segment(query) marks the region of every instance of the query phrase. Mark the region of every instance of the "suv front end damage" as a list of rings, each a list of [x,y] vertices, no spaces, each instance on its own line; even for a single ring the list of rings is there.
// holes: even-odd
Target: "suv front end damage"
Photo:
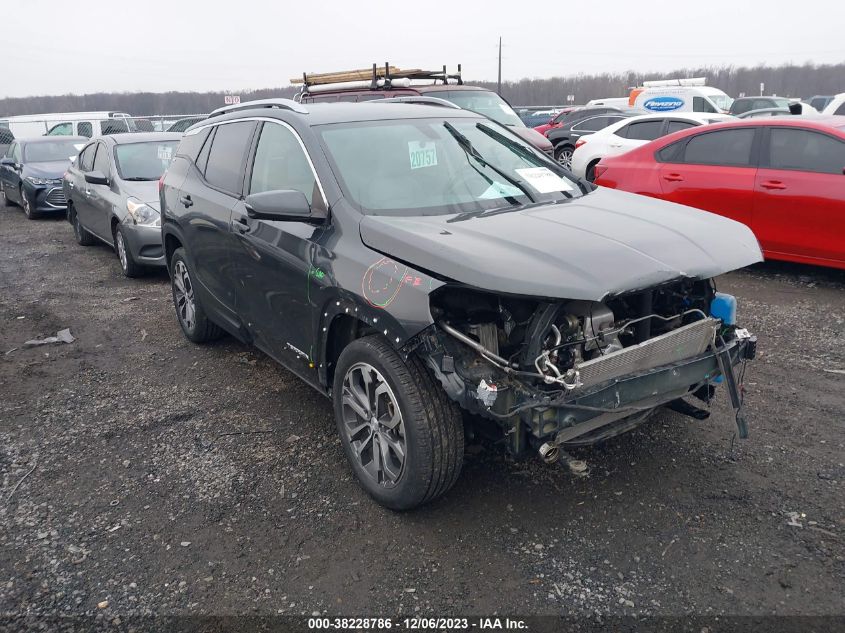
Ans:
[[[736,414],[740,437],[747,436],[742,407],[741,385],[733,369],[755,356],[756,339],[734,322],[735,311],[725,314],[722,305],[736,305],[732,297],[716,292],[712,281],[684,279],[598,301],[529,299],[447,285],[431,295],[431,308],[435,323],[418,336],[416,353],[424,358],[448,394],[466,410],[498,422],[508,439],[509,451],[520,456],[536,450],[547,461],[555,460],[559,447],[592,444],[636,427],[661,405],[700,419],[708,414],[682,399],[691,395],[708,402],[717,383],[725,382]]]

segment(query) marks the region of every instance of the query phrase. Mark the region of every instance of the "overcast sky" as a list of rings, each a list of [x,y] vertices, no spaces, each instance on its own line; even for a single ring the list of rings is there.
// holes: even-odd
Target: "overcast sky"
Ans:
[[[465,78],[496,80],[498,35],[503,37],[503,78],[546,77],[610,71],[666,71],[681,66],[779,64],[787,62],[845,62],[845,0],[729,0],[710,2],[683,0],[656,3],[615,0],[565,2],[550,0],[469,2],[432,0],[355,1],[333,0],[290,1],[280,0],[145,0],[129,3],[124,0],[0,0],[0,22],[3,26],[0,59],[0,97],[112,91],[232,90],[285,86],[304,71],[322,72],[359,68],[386,61],[398,66],[437,68],[462,63]]]

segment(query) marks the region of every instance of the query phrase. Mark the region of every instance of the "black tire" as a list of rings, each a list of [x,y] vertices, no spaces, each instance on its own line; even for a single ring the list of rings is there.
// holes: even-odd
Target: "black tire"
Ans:
[[[567,144],[562,144],[554,148],[554,158],[563,167],[571,170],[571,165],[572,155],[574,151],[574,147]]]
[[[406,362],[379,334],[355,340],[344,349],[337,363],[333,384],[333,400],[337,427],[346,456],[360,484],[368,494],[380,504],[394,510],[409,510],[440,497],[452,487],[457,480],[462,467],[464,450],[464,433],[461,411],[457,404],[450,400],[419,358],[412,355]],[[343,415],[344,381],[349,371],[362,363],[370,366],[378,372],[390,388],[397,401],[403,424],[405,461],[398,479],[389,486],[378,482],[367,472],[355,453],[347,433]]]
[[[84,246],[88,246],[92,245],[96,242],[96,238],[82,226],[74,209],[71,207],[70,213],[72,218],[71,222],[73,227],[75,236],[77,243]]]
[[[142,276],[146,271],[145,267],[134,260],[131,252],[127,244],[121,225],[116,224],[113,232],[115,251],[121,266],[121,269],[124,275],[129,278],[136,278]]]
[[[26,195],[21,188],[19,192],[22,203],[22,207],[24,211],[26,217],[30,220],[38,220],[41,216],[40,212],[34,209],[29,199]]]
[[[185,248],[177,248],[171,258],[171,291],[178,321],[186,338],[195,343],[202,343],[214,340],[223,335],[224,331],[208,318],[193,288],[192,275],[186,256]],[[191,314],[192,318],[189,323],[185,309],[185,305],[180,302],[180,290],[177,286],[177,274],[182,284],[187,279],[188,285],[186,289],[190,294],[193,310]]]

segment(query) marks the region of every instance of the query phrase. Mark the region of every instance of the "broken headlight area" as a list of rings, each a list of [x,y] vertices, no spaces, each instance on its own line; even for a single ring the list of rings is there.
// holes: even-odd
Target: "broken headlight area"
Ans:
[[[752,357],[757,340],[735,324],[735,300],[716,292],[711,280],[683,280],[614,297],[602,302],[578,300],[538,300],[447,286],[432,294],[431,309],[435,323],[421,338],[417,353],[425,358],[450,397],[469,411],[496,421],[506,434],[510,450],[517,455],[536,450],[548,456],[550,446],[591,444],[622,433],[645,421],[656,408],[664,405],[692,417],[703,418],[708,413],[682,399],[692,394],[707,402],[713,394],[715,384],[723,381],[729,392],[742,438],[747,434],[741,412],[741,382],[734,374],[734,366]]]

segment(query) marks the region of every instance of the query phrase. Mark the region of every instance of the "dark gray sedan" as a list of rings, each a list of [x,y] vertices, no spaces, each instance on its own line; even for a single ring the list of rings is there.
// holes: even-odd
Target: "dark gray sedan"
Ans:
[[[182,135],[177,133],[135,133],[131,134],[117,134],[93,139],[82,150],[64,176],[63,187],[68,202],[67,219],[73,225],[77,241],[82,245],[90,245],[100,240],[112,246],[118,255],[123,273],[130,278],[141,275],[146,267],[165,267],[161,238],[158,192],[158,181],[170,162]]]

